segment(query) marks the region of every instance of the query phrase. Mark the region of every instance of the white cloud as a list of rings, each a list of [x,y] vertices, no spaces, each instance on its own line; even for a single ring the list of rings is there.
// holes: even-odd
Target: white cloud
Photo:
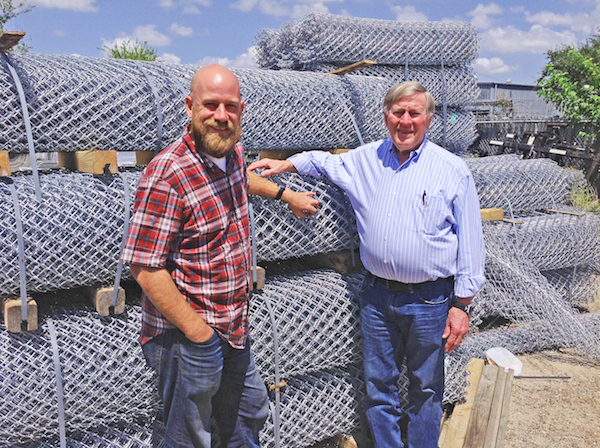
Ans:
[[[576,36],[571,31],[557,32],[538,25],[534,25],[527,31],[523,31],[510,26],[503,28],[493,28],[480,33],[481,45],[481,50],[493,51],[503,53],[508,53],[527,52],[540,54],[544,53],[549,49],[568,44],[574,44],[577,40]]]
[[[405,6],[407,7],[399,6],[393,6],[390,8],[396,15],[396,20],[401,21],[417,22],[418,21],[427,21],[428,19],[426,15],[422,13],[417,11],[415,7],[411,6]]]
[[[199,8],[193,5],[187,5],[189,6],[184,6],[183,11],[184,14],[201,14],[201,12]]]
[[[175,34],[186,37],[190,36],[193,34],[193,30],[191,27],[181,26],[176,23],[172,23],[170,27],[170,31]]]
[[[181,62],[181,58],[171,53],[163,53],[160,57],[161,60],[167,63],[178,64],[182,63]]]
[[[587,36],[591,34],[597,29],[598,23],[600,20],[600,6],[597,6],[594,10],[589,13],[581,13],[574,15],[568,14],[558,14],[548,11],[544,11],[534,14],[527,12],[524,15],[527,21],[547,27],[553,26],[568,27],[575,33],[583,36]]]
[[[478,4],[474,10],[468,13],[474,18],[470,22],[478,29],[485,29],[491,27],[493,24],[493,20],[490,16],[494,15],[498,15],[502,14],[503,10],[500,6],[495,3],[491,3],[487,5]]]
[[[28,5],[33,5],[44,8],[60,9],[64,9],[69,10],[80,12],[95,12],[99,9],[94,5],[96,0],[29,0],[25,2]]]
[[[53,35],[59,37],[67,37],[68,35],[65,31],[57,29],[53,31]]]
[[[326,3],[335,2],[342,2],[345,0],[299,0],[296,5],[288,6],[289,0],[275,1],[277,0],[240,0],[230,5],[233,8],[239,9],[247,13],[257,7],[264,13],[268,15],[279,16],[288,16],[294,19],[298,19],[309,13],[318,12],[325,13],[329,12]]]
[[[140,42],[146,42],[152,46],[167,46],[171,44],[171,38],[161,33],[156,30],[156,25],[140,25],[135,28],[132,36],[134,40],[136,39]]]
[[[495,57],[490,58],[478,58],[472,65],[476,72],[479,73],[489,75],[493,75],[510,72],[518,68],[518,66],[508,66],[501,58]]]
[[[232,60],[228,58],[206,57],[197,62],[199,66],[203,66],[211,64],[219,64],[231,68],[244,68],[253,69],[257,68],[254,57],[255,47],[249,47],[247,52]]]

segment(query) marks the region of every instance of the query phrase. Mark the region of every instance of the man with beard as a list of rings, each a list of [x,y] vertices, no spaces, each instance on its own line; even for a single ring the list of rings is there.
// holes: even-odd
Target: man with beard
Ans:
[[[241,131],[241,118],[244,107],[237,78],[230,70],[218,65],[210,65],[199,69],[192,79],[190,93],[185,99],[186,111],[191,120],[182,137],[156,156],[141,176],[136,194],[133,219],[122,259],[130,263],[132,274],[142,288],[142,324],[140,337],[144,354],[149,364],[158,373],[159,391],[164,407],[165,447],[211,447],[211,415],[216,420],[223,446],[258,446],[258,434],[268,415],[267,393],[252,356],[248,331],[249,273],[251,268],[248,205],[247,193],[285,200],[299,217],[306,217],[304,211],[314,214],[318,203],[311,192],[299,193],[279,188],[271,182],[246,171],[243,147],[238,143]]]

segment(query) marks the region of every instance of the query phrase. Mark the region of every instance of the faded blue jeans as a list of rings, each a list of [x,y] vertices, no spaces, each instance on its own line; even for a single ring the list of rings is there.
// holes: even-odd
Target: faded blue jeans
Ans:
[[[142,348],[148,364],[157,372],[159,380],[159,393],[164,405],[163,416],[165,427],[165,448],[194,447],[211,448],[211,415],[216,419],[222,447],[259,447],[258,434],[268,416],[268,400],[266,387],[260,377],[251,352],[249,340],[244,349],[234,349],[215,332],[208,341],[201,343],[192,343],[178,330],[169,330],[144,344]]]
[[[364,405],[374,443],[377,448],[387,448],[404,447],[401,437],[400,420],[404,413],[408,419],[407,438],[409,448],[437,448],[441,418],[444,380],[444,344],[442,339],[453,292],[453,280],[449,279],[430,284],[422,290],[405,292],[391,292],[371,275],[367,275],[363,288],[360,311],[360,320],[363,349],[366,395]],[[401,410],[398,395],[399,372],[404,359],[407,367],[409,383],[408,394],[409,407]]]

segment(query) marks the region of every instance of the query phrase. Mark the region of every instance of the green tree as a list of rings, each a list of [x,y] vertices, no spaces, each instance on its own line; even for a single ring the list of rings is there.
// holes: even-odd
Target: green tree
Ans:
[[[13,3],[13,0],[0,0],[0,31],[4,31],[4,25],[11,19],[28,12],[32,10],[34,6],[25,6],[24,2]]]
[[[111,47],[103,46],[102,50],[107,54],[109,58],[122,59],[130,59],[146,61],[156,61],[158,57],[156,49],[148,46],[147,42],[140,43],[136,40],[135,42],[127,40],[120,43],[116,43]]]
[[[542,75],[538,81],[539,94],[548,101],[556,105],[568,118],[577,123],[590,122],[595,128],[600,130],[600,35],[593,35],[582,44],[575,46],[564,46],[555,50],[549,50],[547,54],[549,61],[543,69]],[[586,135],[596,137],[596,142],[600,141],[600,131],[596,131],[594,135]]]

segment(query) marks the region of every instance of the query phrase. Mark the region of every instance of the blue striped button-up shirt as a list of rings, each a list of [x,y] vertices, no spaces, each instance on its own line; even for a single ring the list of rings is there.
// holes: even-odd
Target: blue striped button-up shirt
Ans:
[[[289,159],[300,173],[315,176],[324,175],[345,191],[355,209],[361,249],[361,260],[366,269],[377,276],[406,283],[418,283],[455,275],[455,294],[459,297],[472,297],[485,282],[484,273],[485,254],[478,197],[473,179],[464,161],[446,150],[424,139],[419,148],[411,153],[410,158],[400,165],[391,140],[373,142],[337,156],[324,151],[312,151],[294,155]]]

